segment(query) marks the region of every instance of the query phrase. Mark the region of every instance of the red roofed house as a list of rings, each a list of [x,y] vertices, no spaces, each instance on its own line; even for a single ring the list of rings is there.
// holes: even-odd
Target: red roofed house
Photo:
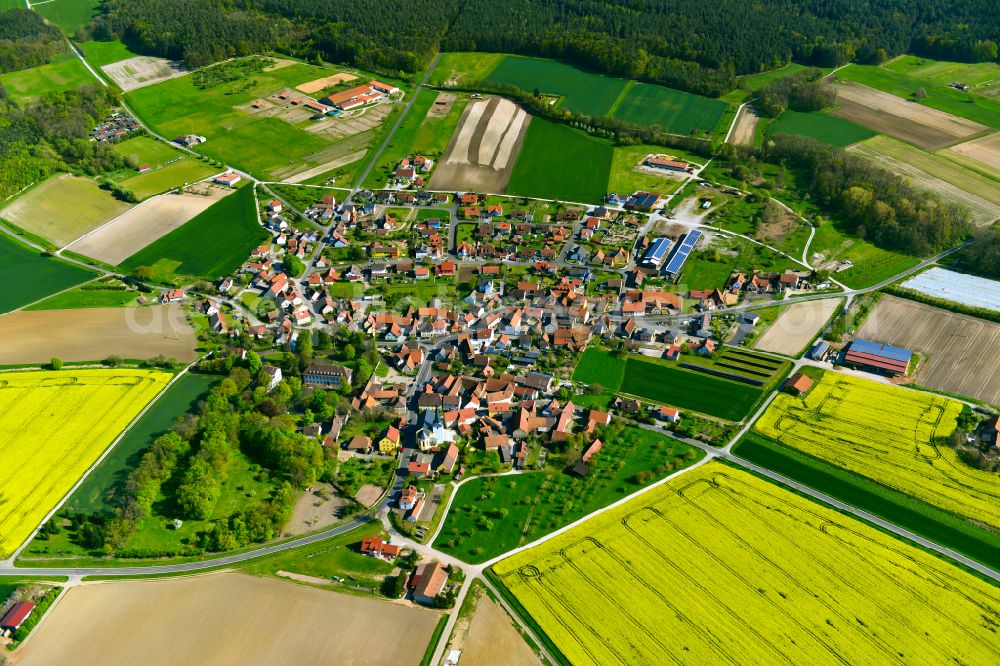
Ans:
[[[423,477],[428,475],[431,471],[429,463],[413,461],[409,463],[407,470],[409,475],[417,477]]]
[[[361,547],[361,552],[366,555],[383,559],[390,560],[398,556],[401,550],[400,546],[390,544],[377,537],[366,537],[362,540]]]
[[[423,563],[418,566],[410,582],[410,587],[413,591],[414,602],[432,606],[436,604],[434,599],[444,588],[448,579],[448,574],[444,565],[438,562]]]
[[[789,378],[786,387],[789,392],[796,395],[804,395],[812,386],[814,382],[811,378],[804,374],[798,373]]]
[[[18,629],[29,616],[35,607],[35,603],[28,601],[22,601],[15,604],[4,616],[0,621],[0,631],[13,631]]]
[[[213,178],[213,182],[217,184],[230,187],[234,187],[236,183],[241,182],[241,176],[234,172],[228,172]]]
[[[600,451],[602,447],[602,443],[599,439],[595,439],[588,447],[583,454],[581,460],[585,463],[589,463],[592,456]]]
[[[661,419],[674,423],[678,422],[680,419],[680,411],[676,408],[663,406],[656,411],[656,416]]]

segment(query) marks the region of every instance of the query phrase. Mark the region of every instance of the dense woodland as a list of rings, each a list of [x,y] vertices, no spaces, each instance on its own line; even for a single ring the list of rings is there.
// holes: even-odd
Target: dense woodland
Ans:
[[[4,89],[0,85],[0,197],[5,197],[36,181],[54,173],[67,170],[95,175],[124,166],[124,160],[107,145],[89,141],[89,134],[98,121],[107,116],[115,100],[109,88],[94,86],[82,86],[79,90],[51,94],[42,98],[38,103],[21,108],[8,98]]]
[[[0,73],[20,70],[47,64],[54,55],[66,51],[67,44],[59,29],[46,23],[38,13],[27,9],[13,9],[0,13]]]
[[[819,66],[835,66],[854,60],[873,63],[908,50],[926,56],[971,61],[996,60],[1000,21],[995,0],[767,0],[751,3],[740,0],[624,0],[614,3],[583,0],[403,0],[389,3],[372,0],[154,0],[106,0],[103,15],[90,30],[97,39],[119,37],[140,51],[185,60],[190,67],[274,47],[308,58],[318,53],[329,59],[389,72],[413,73],[425,66],[437,50],[471,50],[530,54],[558,58],[597,71],[664,84],[713,96],[737,86],[739,75],[770,69],[793,60]]]
[[[1000,279],[1000,229],[988,229],[978,233],[971,244],[959,253],[958,260],[961,266],[980,275],[991,278]]]
[[[781,77],[764,86],[757,92],[755,105],[765,117],[777,118],[787,109],[804,112],[817,111],[834,106],[836,99],[836,90],[833,86],[821,81],[822,71],[817,68],[812,68]]]

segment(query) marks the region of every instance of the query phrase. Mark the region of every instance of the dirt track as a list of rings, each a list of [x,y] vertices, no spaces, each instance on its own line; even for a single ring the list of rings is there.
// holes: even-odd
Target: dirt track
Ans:
[[[318,589],[289,582],[230,573],[223,573],[189,578],[87,584],[70,589],[26,642],[18,664],[25,666],[136,664],[147,666],[173,666],[177,664],[384,664],[393,666],[418,665],[440,616],[435,612]]]
[[[932,151],[989,129],[985,126],[860,84],[850,82],[837,84],[837,108],[832,112],[836,115],[925,149]]]
[[[223,197],[236,191],[230,188],[218,186],[203,188],[209,194],[163,194],[147,200],[102,227],[70,244],[67,249],[115,266],[161,237],[183,225]]]
[[[736,122],[736,124],[729,139],[729,143],[736,145],[747,146],[753,145],[755,134],[755,129],[760,118],[755,112],[752,106],[748,104],[744,106]]]
[[[756,349],[793,356],[799,354],[819,332],[840,304],[840,300],[832,298],[790,305],[787,310],[781,313],[768,330],[764,332],[754,345]]]
[[[56,356],[65,361],[100,361],[113,354],[128,359],[146,359],[162,355],[186,362],[196,360],[196,336],[179,304],[168,304],[134,308],[91,308],[67,310],[19,311],[0,316],[0,365],[8,365],[46,362]]]
[[[430,190],[503,192],[512,172],[531,117],[522,109],[506,99],[489,97],[468,104],[443,156],[430,181]]]
[[[994,323],[892,296],[884,296],[858,332],[858,337],[911,349],[926,354],[927,358],[916,377],[917,383],[936,389],[969,396],[1000,405],[1000,355],[995,352],[1000,346],[1000,324]]]

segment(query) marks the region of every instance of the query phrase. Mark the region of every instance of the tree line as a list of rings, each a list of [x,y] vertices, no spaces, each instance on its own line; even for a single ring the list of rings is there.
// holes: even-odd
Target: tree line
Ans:
[[[12,9],[0,13],[0,73],[26,69],[46,64],[56,55],[67,50],[67,44],[59,29],[44,22],[43,18],[35,12],[27,9]]]
[[[959,252],[958,259],[962,267],[988,278],[1000,279],[1000,229],[995,228],[991,229],[985,229],[977,233],[971,244]]]
[[[736,0],[624,0],[614,3],[584,0],[409,0],[387,3],[376,0],[173,0],[107,0],[88,34],[100,39],[120,38],[141,52],[184,60],[192,68],[230,57],[276,48],[309,59],[318,54],[330,60],[403,75],[421,70],[438,50],[507,52],[556,58],[599,72],[658,83],[715,97],[739,85],[739,76],[780,67],[792,60],[816,66],[837,66],[851,61],[876,62],[904,52],[969,61],[996,60],[1000,29],[993,0],[762,0],[752,3]]]
[[[76,90],[48,94],[35,103],[21,107],[8,97],[6,90],[0,85],[0,197],[5,197],[15,193],[24,187],[58,172],[67,171],[96,175],[124,167],[125,161],[105,143],[89,141],[90,130],[110,112],[116,98],[107,88],[87,85]]]

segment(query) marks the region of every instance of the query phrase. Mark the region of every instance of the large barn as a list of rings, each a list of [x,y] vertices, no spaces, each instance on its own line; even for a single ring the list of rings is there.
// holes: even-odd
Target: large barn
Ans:
[[[842,364],[880,374],[892,376],[901,376],[906,374],[913,352],[906,349],[859,339],[851,342],[845,350]]]

